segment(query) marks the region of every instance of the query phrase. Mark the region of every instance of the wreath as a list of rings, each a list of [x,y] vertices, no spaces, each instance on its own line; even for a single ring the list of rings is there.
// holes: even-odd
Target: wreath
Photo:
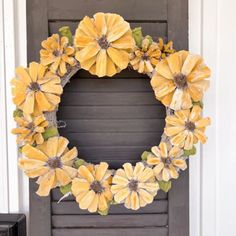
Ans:
[[[129,24],[119,14],[103,13],[97,13],[91,18],[86,15],[79,24],[73,37],[68,26],[60,28],[59,34],[54,34],[42,42],[42,48],[40,52],[40,63],[30,62],[28,68],[16,67],[16,77],[11,80],[12,87],[13,101],[16,106],[14,118],[18,126],[11,131],[17,135],[17,141],[20,153],[19,166],[29,178],[37,178],[38,189],[36,193],[40,196],[49,196],[50,190],[59,187],[64,197],[73,194],[80,208],[103,215],[107,215],[110,205],[123,203],[126,208],[136,210],[152,202],[159,189],[167,192],[171,187],[171,180],[179,178],[179,173],[187,168],[186,159],[196,153],[195,143],[206,143],[205,129],[210,123],[210,118],[202,118],[201,114],[203,106],[202,100],[203,94],[209,85],[210,69],[205,65],[201,56],[191,54],[187,51],[175,51],[171,41],[165,44],[160,37],[156,43],[150,36],[143,36],[140,27],[131,30]],[[56,118],[56,112],[63,92],[63,88],[73,75],[80,69],[84,69],[99,77],[111,77],[129,66],[140,73],[147,74],[151,79],[151,83],[156,99],[161,101],[166,107],[165,129],[159,145],[152,147],[150,151],[144,151],[139,162],[134,167],[129,163],[124,163],[122,168],[111,170],[106,162],[95,164],[89,163],[79,157],[77,148],[68,149],[68,140],[64,137],[60,136],[58,131],[59,125]]]

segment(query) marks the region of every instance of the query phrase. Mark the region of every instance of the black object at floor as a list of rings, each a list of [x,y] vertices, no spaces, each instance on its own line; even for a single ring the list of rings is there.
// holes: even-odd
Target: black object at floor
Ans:
[[[0,236],[26,236],[26,219],[25,215],[21,214],[0,214]]]

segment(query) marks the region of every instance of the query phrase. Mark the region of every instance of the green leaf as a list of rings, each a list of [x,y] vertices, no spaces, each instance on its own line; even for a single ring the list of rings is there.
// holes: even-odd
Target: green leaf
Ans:
[[[23,115],[23,111],[17,108],[18,109],[14,110],[13,115],[14,119],[16,117],[22,117]]]
[[[145,39],[146,37],[149,41],[149,45],[152,44],[153,40],[151,36],[149,35],[145,36]]]
[[[202,101],[197,101],[199,102],[192,102],[194,106],[195,105],[199,105],[203,110],[204,105]]]
[[[144,151],[141,156],[141,159],[144,161],[146,161],[148,157],[151,153],[147,151]]]
[[[77,159],[74,163],[74,164],[77,169],[86,162],[82,159]]]
[[[171,188],[171,181],[166,181],[168,182],[164,181],[158,181],[160,189],[164,191],[164,192],[168,192]]]
[[[73,37],[69,26],[63,26],[65,27],[61,27],[59,30],[59,33],[61,37],[67,37],[69,41],[69,44],[72,45],[73,43]]]
[[[143,38],[142,31],[141,27],[136,27],[138,28],[134,28],[132,31],[132,34],[137,46],[141,48],[142,46],[142,42]]]
[[[195,155],[196,153],[196,148],[194,145],[193,148],[190,150],[184,150],[184,156],[186,156]]]
[[[56,127],[52,126],[50,127],[48,127],[42,135],[43,135],[44,140],[46,140],[50,138],[51,137],[53,137],[59,135],[58,130]]]
[[[71,188],[72,184],[71,183],[64,186],[62,186],[61,185],[60,190],[63,195],[65,195],[70,192],[71,192]]]

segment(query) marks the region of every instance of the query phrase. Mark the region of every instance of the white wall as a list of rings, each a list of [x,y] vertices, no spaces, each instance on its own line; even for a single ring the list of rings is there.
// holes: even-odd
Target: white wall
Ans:
[[[212,80],[211,87],[207,93],[204,100],[205,107],[203,115],[212,116],[212,126],[207,131],[209,139],[206,145],[201,148],[200,158],[198,160],[192,159],[190,171],[190,196],[191,236],[226,236],[235,235],[236,229],[236,225],[234,222],[236,218],[236,207],[235,198],[236,194],[234,168],[236,165],[236,154],[234,150],[234,135],[236,131],[236,112],[234,108],[236,100],[236,85],[236,79],[234,74],[235,62],[234,56],[236,52],[234,45],[236,37],[236,16],[235,11],[236,5],[236,1],[232,0],[189,0],[189,24],[190,50],[194,52],[202,54],[206,61],[212,70]]]
[[[190,160],[190,224],[191,236],[230,236],[235,234],[236,228],[234,221],[236,217],[236,204],[235,198],[236,194],[234,168],[236,164],[236,155],[234,149],[234,135],[236,131],[236,112],[234,108],[236,100],[236,80],[234,70],[236,63],[234,57],[236,50],[234,44],[236,40],[236,16],[235,11],[236,1],[232,0],[189,0],[189,36],[190,50],[195,53],[202,54],[212,70],[212,81],[211,86],[206,95],[204,101],[205,106],[204,115],[212,117],[212,125],[207,131],[209,139],[206,145],[199,147],[198,154]],[[14,108],[11,102],[9,82],[14,75],[14,68],[18,65],[26,65],[26,25],[25,0],[1,0],[0,5],[0,143],[0,212],[24,212],[28,214],[28,181],[17,168],[17,155],[14,137],[9,133],[14,124],[11,113]]]

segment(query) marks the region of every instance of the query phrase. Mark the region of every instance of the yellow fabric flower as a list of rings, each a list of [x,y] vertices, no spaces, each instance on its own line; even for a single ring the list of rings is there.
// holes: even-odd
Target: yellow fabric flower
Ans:
[[[112,194],[110,190],[111,178],[111,172],[108,168],[108,163],[102,162],[98,165],[86,165],[88,166],[83,165],[79,167],[77,177],[73,179],[71,189],[73,194],[76,198],[78,204],[81,209],[88,209],[89,212],[105,211],[109,208],[109,203],[112,199]]]
[[[60,96],[63,90],[60,82],[60,78],[51,72],[47,72],[44,66],[35,62],[29,63],[29,68],[25,68],[21,67],[16,68],[16,77],[11,81],[12,87],[13,100],[14,104],[18,106],[24,113],[29,114],[39,115],[46,111],[50,111],[54,110],[56,105],[60,102]]]
[[[17,143],[21,142],[25,143],[34,144],[34,143],[38,144],[42,144],[44,141],[43,135],[41,134],[45,132],[45,128],[48,126],[48,122],[43,115],[37,116],[38,117],[33,117],[30,115],[23,114],[25,115],[21,117],[15,117],[15,121],[17,122],[18,127],[13,129],[12,128],[12,133],[18,135],[17,139]]]
[[[149,40],[147,37],[143,39],[141,48],[137,47],[135,47],[134,52],[133,51],[130,55],[130,64],[132,65],[133,69],[138,71],[140,73],[148,73],[152,72],[159,61],[161,56],[161,52],[157,44],[157,43],[152,42],[151,44]]]
[[[148,204],[152,203],[155,195],[156,195],[159,188],[158,182],[155,182],[154,173],[152,169],[144,166],[142,162],[138,162],[134,168],[130,163],[125,163],[123,166],[124,169],[118,169],[115,174],[112,181],[113,185],[112,184],[111,190],[114,195],[114,200],[118,203],[124,203],[126,208],[134,210],[138,210],[140,207],[144,207]]]
[[[129,23],[125,21],[122,17],[116,14],[106,13],[96,13],[91,19],[86,15],[79,24],[75,34],[74,43],[75,47],[77,47],[79,51],[76,54],[76,59],[79,61],[82,68],[89,71],[92,74],[94,74],[100,77],[105,76],[112,76],[121,70],[125,69],[128,65],[129,61],[129,51],[133,48],[135,44],[130,27]]]
[[[41,145],[34,147],[28,144],[23,147],[22,150],[23,158],[19,158],[19,166],[29,178],[34,178],[39,177],[37,181],[39,187],[37,193],[40,196],[49,196],[50,190],[58,186],[64,186],[70,183],[72,179],[76,176],[77,170],[72,167],[73,160],[77,157],[78,153],[76,147],[75,147],[70,150],[66,149],[69,142],[66,138],[62,137],[52,137],[45,142]]]
[[[179,51],[169,56],[165,59],[158,63],[156,67],[156,72],[151,80],[151,84],[155,92],[156,98],[161,101],[164,105],[169,107],[174,110],[187,109],[191,108],[193,104],[192,101],[197,102],[201,100],[203,96],[203,92],[208,88],[209,84],[209,79],[207,79],[210,75],[210,70],[204,63],[202,58],[197,55],[193,55],[186,51]]]
[[[158,38],[158,46],[161,52],[161,58],[163,59],[167,57],[171,54],[175,53],[175,49],[173,47],[173,42],[171,41],[167,42],[167,44],[164,44],[164,42],[162,38]]]
[[[173,147],[168,151],[167,143],[161,142],[158,148],[157,146],[152,147],[151,152],[152,150],[153,156],[152,154],[148,156],[147,161],[148,164],[151,165],[156,166],[153,168],[156,178],[161,181],[168,181],[172,178],[177,179],[179,176],[178,169],[185,170],[187,167],[186,161],[184,159],[180,159],[183,154],[183,150],[177,147]]]
[[[201,110],[200,106],[196,105],[194,105],[191,111],[189,110],[183,110],[175,111],[175,113],[166,117],[166,126],[164,130],[165,134],[170,137],[170,142],[174,145],[184,149],[189,150],[193,148],[193,144],[195,144],[199,141],[204,144],[206,142],[207,138],[204,133],[205,131],[206,126],[210,125],[210,118],[202,118],[201,114]]]
[[[67,70],[67,65],[74,66],[76,63],[76,61],[73,56],[74,56],[75,50],[73,47],[69,46],[69,41],[67,37],[61,37],[57,34],[54,34],[46,40],[44,40],[41,44],[43,48],[43,49],[40,50],[40,58],[41,64],[45,66],[49,66],[50,71],[55,74],[58,73],[59,76],[63,76],[66,74]]]

